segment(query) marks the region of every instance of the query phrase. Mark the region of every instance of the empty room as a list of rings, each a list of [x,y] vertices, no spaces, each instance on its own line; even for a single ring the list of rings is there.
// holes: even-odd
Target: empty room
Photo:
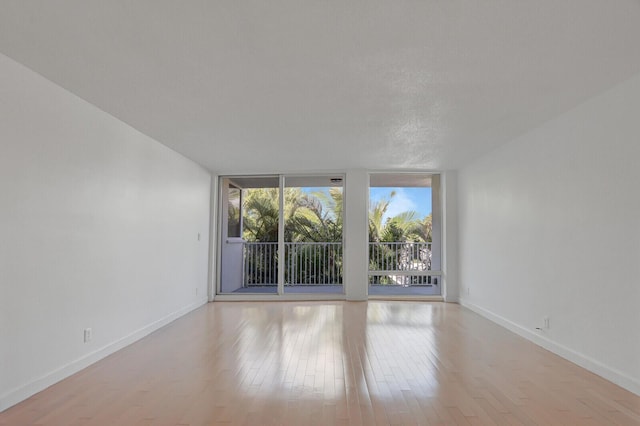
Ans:
[[[0,425],[640,425],[640,94],[640,0],[564,0],[515,1],[425,0],[184,0],[0,0]]]

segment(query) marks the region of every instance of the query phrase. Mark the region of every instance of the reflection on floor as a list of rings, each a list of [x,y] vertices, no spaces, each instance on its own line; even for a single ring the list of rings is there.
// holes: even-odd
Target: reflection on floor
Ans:
[[[277,286],[253,286],[251,287],[243,287],[236,290],[232,293],[258,294],[277,294]]]
[[[368,294],[372,296],[382,295],[409,296],[441,296],[440,285],[427,286],[425,285],[417,286],[413,286],[383,285],[370,285]]]
[[[334,294],[344,294],[343,285],[316,285],[307,286],[299,285],[297,286],[285,286],[285,293],[303,293]],[[233,292],[235,293],[254,294],[277,294],[277,286],[253,286],[251,287],[241,288]]]
[[[408,287],[393,285],[369,285],[369,295],[376,296],[437,296],[441,295],[440,286],[436,285],[432,286],[408,286]],[[285,293],[292,294],[343,294],[344,290],[342,285],[298,285],[296,286],[285,286]],[[256,294],[277,294],[277,286],[253,286],[239,289],[233,293]]]
[[[300,425],[640,425],[640,398],[456,304],[436,302],[377,301],[361,302],[220,302],[210,303],[0,414],[0,425]]]

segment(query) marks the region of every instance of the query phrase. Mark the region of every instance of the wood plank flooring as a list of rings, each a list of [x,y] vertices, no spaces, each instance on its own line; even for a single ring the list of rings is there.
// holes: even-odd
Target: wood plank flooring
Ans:
[[[218,302],[206,305],[162,329],[0,414],[1,425],[368,425],[640,425],[640,397],[633,394],[541,348],[455,304],[392,301],[361,302]]]

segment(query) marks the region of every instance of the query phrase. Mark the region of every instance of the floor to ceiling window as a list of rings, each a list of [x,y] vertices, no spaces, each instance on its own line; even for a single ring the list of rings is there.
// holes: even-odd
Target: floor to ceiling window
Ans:
[[[316,176],[270,176],[224,177],[220,178],[220,278],[217,293],[222,294],[273,294],[298,293],[343,294],[343,175]]]
[[[413,173],[389,174],[370,174],[369,203],[369,296],[433,296],[442,294],[441,263],[441,228],[440,175]]]
[[[285,293],[343,293],[343,220],[342,216],[343,206],[343,178],[323,176],[297,176],[293,177],[285,177],[284,200],[285,227],[284,238],[285,242],[284,253],[285,266],[284,289]]]

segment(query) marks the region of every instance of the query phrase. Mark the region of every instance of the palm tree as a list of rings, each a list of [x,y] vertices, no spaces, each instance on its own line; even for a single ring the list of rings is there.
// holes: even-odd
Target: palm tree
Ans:
[[[285,188],[284,218],[285,226],[285,241],[316,242],[339,242],[342,238],[342,192],[340,188],[330,188],[329,193],[317,192],[310,194],[304,193],[301,188]],[[243,205],[243,223],[244,227],[243,238],[249,241],[274,242],[278,240],[279,211],[278,194],[278,188],[247,189]]]
[[[430,258],[428,250],[411,243],[426,242],[431,241],[431,224],[432,218],[431,214],[419,220],[416,211],[406,211],[394,216],[384,219],[395,192],[391,191],[389,196],[380,200],[371,206],[369,214],[369,240],[371,244],[369,250],[370,270],[396,270],[405,268],[417,261],[429,264]],[[379,276],[380,284],[392,284],[391,277]]]
[[[242,209],[243,215],[243,238],[249,241],[270,242],[274,242],[278,241],[279,210],[278,195],[278,188],[261,188],[259,189],[248,189],[244,198]]]
[[[388,217],[384,220],[388,209],[391,202],[396,193],[395,191],[391,191],[388,197],[381,199],[370,207],[369,216],[369,242],[402,242],[407,241],[408,237],[414,237],[419,236],[419,230],[421,221],[417,218],[418,214],[414,211],[406,211],[392,217]]]
[[[342,242],[342,203],[343,197],[341,188],[330,188],[327,192],[321,191],[303,195],[299,200],[299,207],[296,212],[289,220],[287,224],[291,229],[296,241],[317,244],[301,244],[291,245],[287,254],[288,258],[294,260],[290,269],[291,282],[300,281],[305,282],[342,283],[342,244],[334,244]],[[315,266],[309,269],[309,264]]]
[[[284,258],[291,260],[291,264],[285,272],[285,278],[289,283],[289,277],[294,277],[291,281],[300,280],[304,282],[323,282],[337,279],[341,281],[342,259],[342,249],[331,243],[342,242],[342,192],[340,188],[331,188],[328,192],[307,193],[297,188],[285,188],[284,217],[285,226],[284,231],[286,242],[308,242],[327,243],[321,246],[287,244]],[[247,189],[243,210],[244,229],[243,236],[246,241],[267,242],[278,242],[279,206],[277,188]],[[277,264],[277,251],[269,251],[269,255],[251,260],[253,269],[260,271],[270,265]],[[272,280],[275,284],[277,272],[273,272]],[[293,261],[293,259],[304,259],[304,262]],[[306,268],[311,263],[315,268]],[[308,277],[312,270],[313,276]]]
[[[291,241],[312,242],[342,242],[342,202],[343,198],[341,188],[330,188],[328,192],[319,191],[309,194],[303,194],[297,201],[298,205],[295,214],[290,216],[286,224],[290,229]]]
[[[411,228],[407,232],[407,240],[418,242],[432,242],[432,215],[431,213],[420,220],[417,220]]]
[[[370,207],[369,212],[369,242],[380,242],[382,237],[384,224],[383,220],[392,198],[396,195],[395,191],[392,191],[388,198],[382,198]]]
[[[370,245],[370,265],[372,270],[391,270],[402,269],[402,264],[414,262],[417,258],[411,253],[415,242],[430,242],[432,238],[432,214],[420,219],[415,211],[407,211],[388,218],[386,214],[396,193],[392,190],[387,197],[382,199],[371,206],[369,213],[369,241],[374,244]],[[308,193],[299,188],[285,188],[284,216],[285,226],[284,233],[286,242],[297,243],[325,243],[328,248],[333,243],[342,241],[342,225],[343,194],[341,188],[331,188],[327,191]],[[278,242],[279,209],[278,188],[248,189],[243,204],[244,238],[249,241],[266,242]],[[335,271],[342,269],[342,253],[340,249],[318,250],[311,245],[289,245],[285,256],[295,256],[315,265],[315,278],[324,275],[336,275]],[[299,262],[300,270],[295,271],[296,277],[303,277],[308,273]],[[259,262],[278,262],[275,250],[272,256]]]

